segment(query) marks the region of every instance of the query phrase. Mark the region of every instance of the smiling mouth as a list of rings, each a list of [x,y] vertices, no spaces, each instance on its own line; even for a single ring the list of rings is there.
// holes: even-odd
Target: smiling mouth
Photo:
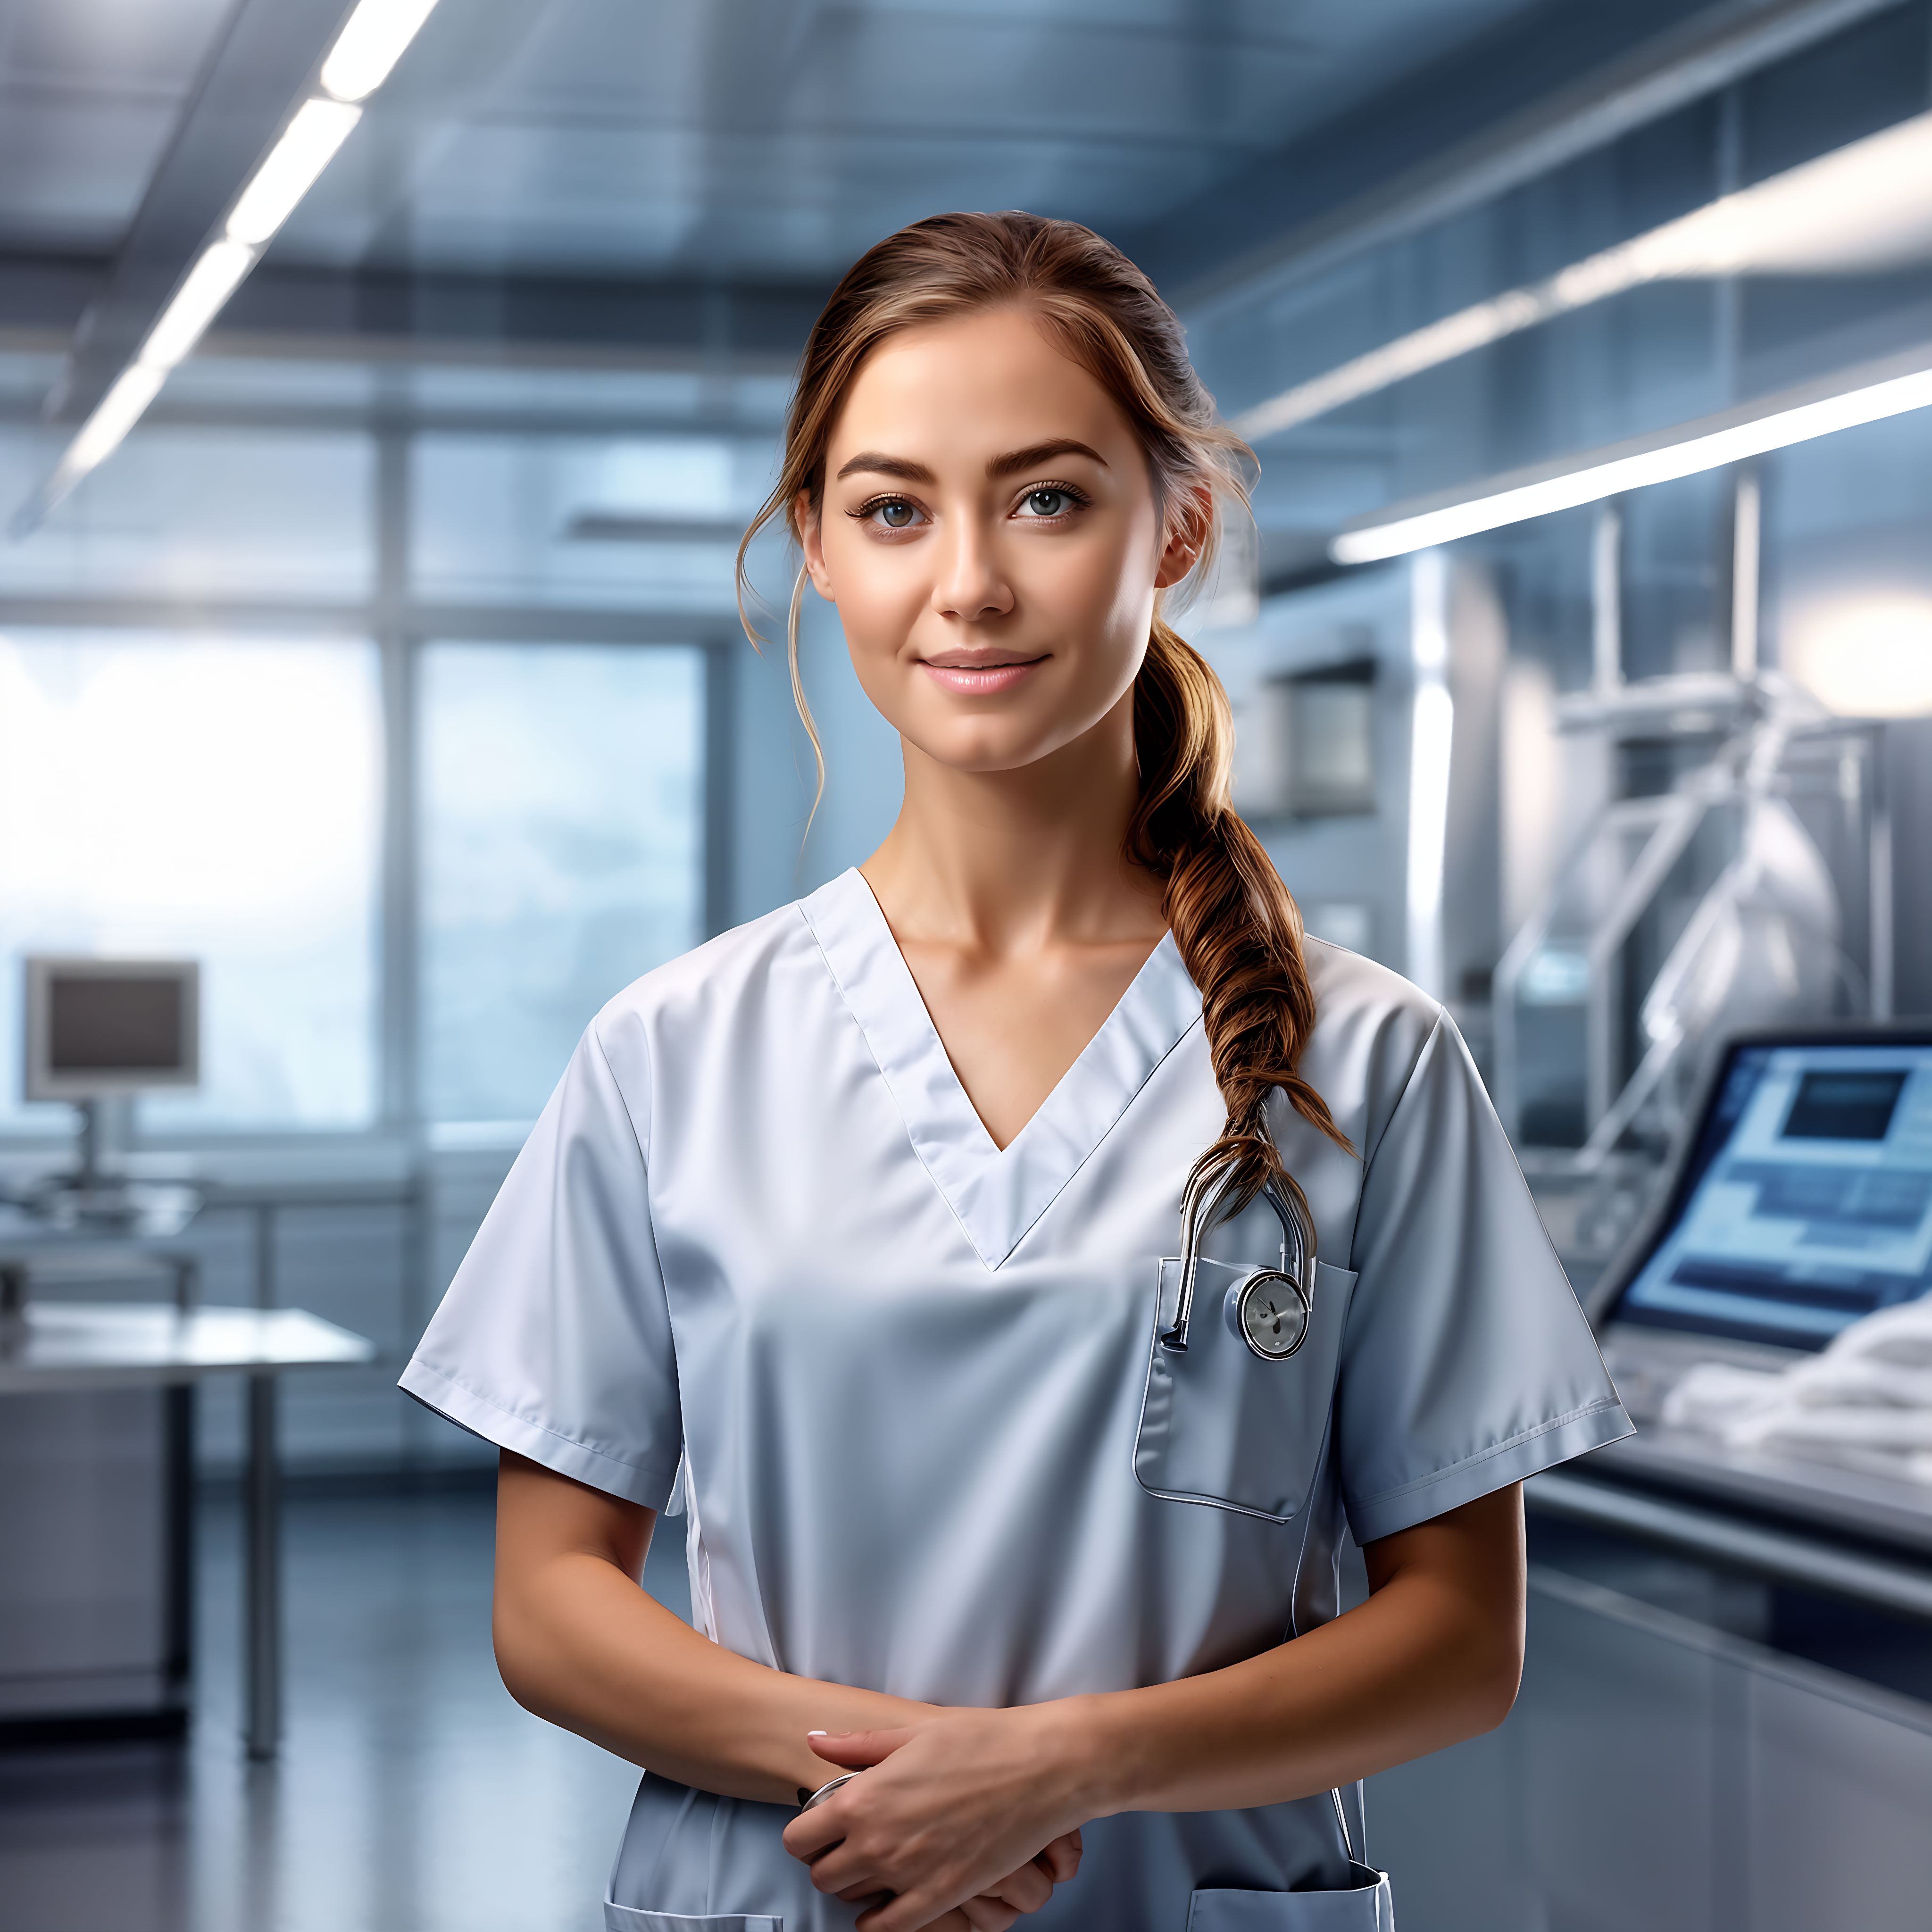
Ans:
[[[975,695],[996,694],[1012,688],[1047,659],[1044,656],[1030,658],[988,661],[962,658],[950,662],[922,660],[922,668],[943,686],[959,694]]]

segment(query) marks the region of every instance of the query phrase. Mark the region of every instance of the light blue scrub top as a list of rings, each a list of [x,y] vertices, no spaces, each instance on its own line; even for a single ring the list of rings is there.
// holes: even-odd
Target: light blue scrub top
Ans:
[[[468,1429],[570,1478],[656,1510],[685,1503],[695,1621],[720,1644],[780,1670],[944,1704],[1001,1706],[1168,1681],[1247,1658],[1336,1615],[1339,1544],[1384,1538],[1627,1433],[1629,1426],[1463,1043],[1442,1010],[1396,975],[1335,946],[1307,943],[1318,1018],[1301,1065],[1358,1153],[1344,1153],[1280,1104],[1274,1132],[1313,1211],[1318,1258],[1309,1341],[1285,1363],[1256,1358],[1220,1318],[1233,1267],[1204,1268],[1183,1371],[1154,1349],[1163,1257],[1176,1254],[1183,1180],[1223,1120],[1193,985],[1170,938],[1157,946],[1104,1026],[1022,1132],[999,1150],[962,1091],[877,903],[856,872],[642,978],[592,1022],[401,1379],[404,1389]],[[1352,1926],[1330,1893],[1352,1882],[1327,1796],[1241,1811],[1125,1814],[1088,1826],[1082,1870],[1027,1927],[1141,1932]],[[820,1894],[778,1841],[789,1809],[714,1797],[646,1775],[611,1879],[610,1928],[850,1928],[856,1909]],[[1261,1202],[1210,1234],[1205,1252],[1223,1264],[1277,1262],[1280,1226]]]

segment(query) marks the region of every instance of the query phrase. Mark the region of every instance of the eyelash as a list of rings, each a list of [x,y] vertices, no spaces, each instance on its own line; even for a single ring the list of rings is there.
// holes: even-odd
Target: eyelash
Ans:
[[[1093,500],[1090,495],[1076,486],[1064,482],[1048,481],[1034,483],[1022,494],[1020,502],[1036,494],[1052,493],[1066,496],[1074,510],[1090,506]],[[1064,512],[1054,517],[1030,518],[1022,520],[1047,523],[1058,523],[1068,512]]]
[[[918,506],[902,495],[888,493],[874,497],[846,513],[856,520],[863,523],[870,520],[874,512],[890,505],[902,503],[916,509]],[[878,526],[894,535],[900,534],[903,532],[891,530],[890,526],[882,525]]]
[[[1070,483],[1050,481],[1034,483],[1020,495],[1019,502],[1034,494],[1049,492],[1067,497],[1072,510],[1090,506],[1093,500],[1087,492]],[[890,505],[903,503],[917,510],[920,507],[908,497],[896,493],[885,493],[870,499],[846,514],[861,523],[870,520],[876,512]],[[1064,511],[1054,516],[1025,518],[1022,520],[1056,524],[1070,513]],[[908,524],[898,531],[880,525],[889,534],[898,535],[917,526]]]

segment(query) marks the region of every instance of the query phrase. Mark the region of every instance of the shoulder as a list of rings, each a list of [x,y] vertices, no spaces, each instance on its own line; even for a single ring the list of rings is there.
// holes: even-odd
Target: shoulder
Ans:
[[[614,996],[593,1018],[588,1032],[621,1080],[640,1060],[647,1068],[652,1042],[696,1041],[723,1027],[742,1028],[752,1010],[776,998],[796,964],[814,952],[814,941],[796,902],[724,932],[644,974]]]
[[[1303,1052],[1300,1070],[1327,1101],[1343,1131],[1364,1156],[1371,1152],[1433,1040],[1455,1030],[1442,1005],[1398,974],[1346,949],[1311,937],[1304,941],[1304,952],[1316,1008],[1316,1025]]]

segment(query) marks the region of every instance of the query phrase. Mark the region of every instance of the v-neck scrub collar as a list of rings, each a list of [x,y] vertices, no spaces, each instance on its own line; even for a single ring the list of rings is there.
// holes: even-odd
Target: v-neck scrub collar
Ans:
[[[912,975],[868,883],[852,868],[800,903],[801,912],[894,1100],[915,1151],[987,1268],[997,1269],[1010,1256],[1027,1232],[1116,1125],[1158,1066],[1201,1019],[1201,999],[1170,934],[1164,934],[1101,1028],[1020,1132],[1003,1150],[993,1142],[956,1073]]]

